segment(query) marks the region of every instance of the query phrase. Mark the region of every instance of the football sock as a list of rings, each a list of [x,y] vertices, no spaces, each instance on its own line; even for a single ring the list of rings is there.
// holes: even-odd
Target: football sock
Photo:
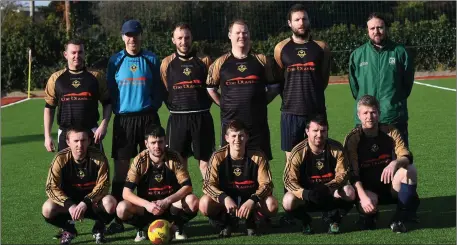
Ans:
[[[420,201],[417,192],[417,185],[410,185],[403,183],[401,183],[400,191],[398,193],[398,198],[397,209],[394,218],[394,220],[404,221],[406,218],[408,212],[415,212],[417,209],[419,205]]]
[[[137,228],[138,229],[143,229],[148,223],[148,218],[147,220],[145,216],[136,215],[134,215],[129,220],[125,221],[125,223],[129,224]]]
[[[70,223],[69,221],[72,220],[71,215],[68,213],[62,213],[58,214],[54,217],[49,219],[43,216],[46,222],[59,228],[61,228],[74,234],[76,233],[75,225]]]
[[[176,225],[181,226],[188,222],[192,219],[197,216],[198,212],[186,212],[182,209],[177,208],[173,206],[171,206],[170,209],[171,217],[174,222],[175,220]]]
[[[300,205],[302,206],[299,206],[293,210],[291,211],[286,211],[286,215],[287,214],[291,217],[293,217],[302,221],[303,224],[306,224],[311,222],[311,217],[306,212],[305,205]]]

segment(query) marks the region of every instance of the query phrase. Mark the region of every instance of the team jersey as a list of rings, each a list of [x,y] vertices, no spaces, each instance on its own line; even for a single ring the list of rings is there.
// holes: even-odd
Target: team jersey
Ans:
[[[228,145],[221,148],[214,153],[210,160],[203,187],[203,192],[217,202],[222,203],[227,196],[234,198],[240,198],[244,200],[250,198],[257,202],[264,199],[268,196],[272,194],[273,185],[268,160],[264,154],[260,151],[252,149],[247,149],[245,156],[242,160],[233,160],[230,155],[230,150]]]
[[[312,189],[317,184],[324,184],[330,188],[335,189],[341,188],[343,186],[347,183],[348,174],[347,174],[349,165],[342,146],[339,142],[329,139],[327,141],[323,153],[316,155],[312,152],[307,139],[294,146],[285,167],[283,179],[285,188],[294,194],[298,199],[303,199],[303,191]]]
[[[162,63],[160,69],[162,80],[168,92],[168,97],[166,101],[166,104],[170,112],[192,112],[207,111],[210,109],[212,101],[207,91],[205,82],[208,72],[208,68],[211,63],[211,59],[207,56],[200,58],[194,54],[189,58],[186,59],[181,57],[176,52],[162,60]]]
[[[157,111],[161,106],[164,96],[165,90],[160,79],[160,62],[156,55],[151,52],[142,50],[136,55],[130,55],[124,49],[110,58],[107,71],[107,83],[111,94],[113,114],[117,114],[141,112],[150,110]]]
[[[306,42],[302,44],[296,43],[291,38],[287,38],[276,45],[274,52],[274,57],[279,68],[284,75],[282,79],[282,100],[281,111],[287,113],[298,115],[302,115],[325,114],[326,112],[324,91],[328,84],[329,74],[330,51],[326,43],[310,39]]]
[[[51,164],[46,184],[46,192],[49,198],[58,205],[68,208],[82,201],[89,205],[98,203],[103,197],[107,195],[110,187],[109,168],[107,159],[104,154],[97,149],[92,147],[88,147],[86,157],[78,163],[74,158],[69,147],[57,153]]]
[[[231,52],[220,57],[210,66],[207,81],[207,85],[209,89],[218,89],[220,86],[221,94],[221,99],[220,104],[222,121],[228,121],[236,119],[243,121],[249,129],[254,125],[264,125],[267,120],[267,105],[266,90],[268,85],[273,86],[275,82],[272,71],[271,62],[263,55],[250,52],[246,58],[240,59],[235,58]]]
[[[47,82],[45,90],[45,107],[53,109],[58,107],[57,114],[57,124],[62,128],[68,128],[76,126],[90,129],[97,127],[99,118],[98,101],[105,105],[110,103],[109,93],[106,85],[106,81],[100,72],[91,70],[84,69],[73,71],[66,68],[52,74]]]
[[[137,196],[149,201],[161,200],[178,191],[183,186],[192,186],[188,171],[182,163],[178,153],[170,149],[166,148],[165,152],[164,163],[159,167],[155,166],[150,158],[148,149],[144,150],[136,156],[130,166],[126,180],[125,187],[132,189],[132,191],[137,187]]]
[[[364,134],[362,128],[359,126],[352,130],[345,138],[345,146],[351,166],[351,182],[354,183],[360,180],[365,188],[376,188],[383,184],[381,181],[381,175],[385,167],[394,159],[404,156],[412,160],[412,155],[406,146],[397,129],[389,125],[380,124],[379,128],[378,135],[374,137],[369,137]]]

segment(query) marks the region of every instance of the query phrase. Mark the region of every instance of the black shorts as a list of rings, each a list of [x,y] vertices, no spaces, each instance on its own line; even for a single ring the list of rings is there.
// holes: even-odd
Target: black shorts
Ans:
[[[66,142],[66,138],[67,130],[62,128],[59,128],[58,133],[58,151],[60,151],[68,147],[69,147]],[[94,132],[90,129],[87,130],[90,142],[90,146],[92,146],[98,149],[100,149],[100,151],[104,153],[104,150],[102,142],[101,142],[97,144],[94,143]]]
[[[330,211],[336,209],[344,208],[345,207],[341,204],[346,202],[341,199],[339,199],[333,198],[333,201],[324,205],[319,205],[315,203],[307,201],[306,200],[304,205],[306,213],[307,212],[321,212]],[[352,202],[348,202],[346,203],[350,203]]]
[[[305,130],[307,117],[305,116],[296,115],[287,113],[281,112],[281,150],[291,152],[294,147],[299,143],[305,139],[306,134]]]
[[[168,120],[167,127],[167,141],[168,147],[180,153],[182,157],[187,158],[193,155],[198,160],[209,161],[210,158],[215,149],[215,135],[213,119],[209,111],[206,112],[190,113],[181,114],[177,113],[171,113]]]
[[[157,125],[161,125],[159,115],[154,111],[147,111],[149,112],[132,113],[115,115],[113,125],[112,157],[116,160],[129,160],[134,157],[140,152],[145,149],[145,130],[150,126],[154,124]]]
[[[382,184],[378,186],[365,186],[364,184],[364,189],[372,192],[378,195],[378,205],[382,205],[397,204],[398,200],[398,194],[393,188],[391,184],[385,185],[387,184]],[[358,200],[361,200],[358,198],[357,196]]]
[[[270,141],[270,133],[268,123],[263,124],[265,125],[256,125],[251,127],[247,129],[249,137],[247,144],[247,146],[251,148],[255,148],[261,150],[266,156],[269,160],[273,160]],[[221,126],[221,147],[227,145],[225,138],[226,128],[227,130],[227,124],[224,123],[224,120],[220,120],[222,121]]]

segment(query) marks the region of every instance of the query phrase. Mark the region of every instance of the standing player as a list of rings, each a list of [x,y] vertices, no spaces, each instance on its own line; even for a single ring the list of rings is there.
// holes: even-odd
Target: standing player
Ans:
[[[148,129],[145,138],[145,144],[147,149],[141,152],[133,161],[130,167],[123,192],[124,201],[120,202],[117,208],[117,215],[123,220],[128,222],[133,225],[138,229],[135,242],[145,240],[146,236],[143,228],[156,219],[165,219],[174,223],[177,227],[175,234],[175,239],[182,240],[187,238],[186,234],[183,232],[184,224],[196,216],[198,211],[198,198],[192,192],[192,184],[187,169],[183,164],[182,159],[177,152],[176,152],[165,147],[165,132],[163,128],[159,126],[154,126]],[[137,195],[133,192],[137,188]]]
[[[122,192],[126,175],[128,171],[130,159],[136,156],[138,152],[145,149],[144,140],[145,129],[151,125],[160,125],[160,120],[157,111],[161,107],[165,91],[160,80],[160,62],[156,56],[151,52],[141,49],[142,28],[139,22],[135,20],[129,20],[122,25],[122,39],[125,44],[125,49],[117,53],[110,58],[107,71],[107,80],[113,103],[113,112],[115,115],[113,126],[112,156],[114,159],[114,175],[112,187],[112,193],[118,201],[122,200]],[[116,219],[110,226],[108,230],[109,233],[122,232],[124,228],[120,220]]]
[[[54,159],[51,164],[46,184],[46,192],[49,198],[43,205],[42,212],[45,221],[62,229],[61,240],[60,244],[70,244],[77,233],[74,222],[86,218],[95,219],[95,224],[92,230],[93,235],[97,243],[106,243],[104,235],[105,227],[114,217],[117,203],[114,197],[107,195],[109,190],[109,170],[108,161],[103,153],[96,148],[88,147],[90,139],[86,130],[77,128],[69,128],[66,134],[66,141],[69,147],[59,152]]]
[[[293,35],[277,44],[274,51],[274,55],[276,62],[283,74],[283,80],[281,88],[282,92],[281,119],[281,148],[286,154],[286,159],[289,159],[290,153],[293,147],[304,139],[304,134],[306,123],[308,118],[316,114],[326,115],[325,99],[324,92],[328,84],[329,75],[330,53],[328,45],[322,41],[313,40],[310,33],[310,23],[308,14],[302,4],[296,4],[291,7],[288,14],[288,24],[292,31]]]
[[[184,23],[180,23],[175,26],[173,33],[172,41],[176,48],[176,52],[164,59],[161,66],[161,77],[168,91],[168,98],[166,103],[170,112],[167,128],[167,134],[168,138],[167,143],[169,148],[178,151],[184,159],[184,164],[187,168],[188,157],[192,155],[199,161],[202,178],[206,172],[208,161],[215,147],[215,137],[213,119],[210,112],[212,101],[208,94],[205,81],[208,73],[208,68],[211,62],[208,56],[202,57],[198,57],[195,51],[191,50],[192,40],[192,36],[190,26]]]
[[[52,74],[46,85],[45,92],[44,125],[45,147],[48,152],[55,152],[55,146],[51,135],[56,106],[58,107],[57,118],[57,124],[59,125],[58,136],[58,151],[68,147],[66,140],[66,133],[68,128],[73,127],[81,127],[90,132],[90,137],[95,139],[90,141],[103,151],[101,142],[106,134],[107,129],[111,115],[111,104],[105,78],[99,72],[86,69],[84,62],[84,44],[78,40],[69,40],[65,46],[64,56],[67,61],[67,67]],[[97,123],[100,117],[98,109],[98,100],[103,104],[103,118],[99,126]]]
[[[344,152],[343,146],[338,142],[328,138],[328,124],[325,116],[320,115],[311,118],[306,127],[306,133],[308,137],[294,147],[288,160],[284,172],[284,184],[288,192],[283,196],[283,208],[290,216],[301,220],[303,225],[303,234],[309,234],[313,232],[311,225],[311,217],[306,213],[319,211],[323,211],[323,220],[329,227],[328,233],[339,233],[339,225],[343,217],[352,209],[356,193],[348,181],[348,162]]]
[[[276,95],[280,84],[275,84],[273,76],[271,63],[265,55],[251,52],[250,41],[250,35],[248,27],[245,21],[241,20],[235,20],[229,26],[229,31],[228,35],[231,42],[231,52],[225,54],[217,59],[210,67],[207,81],[208,91],[215,103],[221,107],[221,145],[226,145],[224,138],[228,122],[235,119],[240,120],[246,125],[249,138],[248,146],[261,149],[266,155],[268,159],[272,160],[272,155],[270,143],[270,135],[267,118],[267,105]],[[217,92],[220,86],[221,92]]]
[[[227,125],[225,133],[225,139],[228,144],[215,152],[210,161],[210,165],[206,174],[203,189],[204,195],[200,201],[200,212],[209,217],[212,224],[221,230],[219,236],[222,237],[230,237],[233,229],[237,226],[237,218],[246,219],[247,234],[250,236],[256,235],[256,229],[255,218],[261,216],[268,218],[273,216],[277,213],[278,203],[276,199],[272,196],[273,186],[268,160],[262,151],[248,148],[246,145],[249,137],[246,132],[246,128],[242,122],[237,120],[233,120]]]
[[[356,124],[360,123],[357,113],[357,101],[363,96],[368,94],[376,97],[380,104],[380,122],[393,125],[398,129],[406,145],[409,146],[408,133],[408,120],[407,99],[411,92],[414,80],[414,63],[411,57],[403,46],[388,39],[387,32],[384,19],[379,15],[375,13],[370,15],[367,22],[369,41],[354,51],[350,56],[349,79],[351,91],[356,102],[354,106],[354,116]]]
[[[348,153],[348,157],[352,166],[352,183],[356,189],[359,199],[357,206],[360,216],[360,224],[362,229],[374,229],[376,225],[376,221],[378,210],[377,206],[383,204],[397,204],[397,209],[392,219],[390,227],[393,232],[401,233],[407,231],[404,222],[411,218],[416,218],[415,214],[420,202],[417,192],[417,170],[412,164],[412,155],[405,144],[399,131],[395,128],[391,126],[379,123],[379,116],[380,108],[379,103],[375,97],[370,95],[365,95],[360,98],[357,104],[358,116],[361,122],[361,126],[358,126],[347,135],[345,141],[345,147]]]

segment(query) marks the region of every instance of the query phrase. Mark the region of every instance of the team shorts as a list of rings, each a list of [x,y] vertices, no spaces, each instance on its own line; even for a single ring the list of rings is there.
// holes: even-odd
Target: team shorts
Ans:
[[[364,183],[364,189],[372,192],[378,195],[378,205],[382,205],[397,204],[398,200],[398,194],[393,188],[391,184],[381,184],[377,186],[372,186],[366,185],[366,187]],[[360,200],[359,197],[358,200]]]
[[[215,135],[213,119],[209,111],[204,112],[190,113],[171,113],[168,120],[167,127],[167,141],[168,147],[180,153],[182,157],[187,158],[193,155],[198,160],[209,161],[210,158],[215,149]]]
[[[270,141],[270,133],[268,123],[263,124],[265,125],[255,125],[247,129],[249,137],[247,144],[247,146],[251,148],[255,148],[261,150],[266,156],[269,160],[273,160]],[[220,120],[222,121],[221,126],[221,147],[227,145],[225,138],[225,134],[227,129],[227,123],[224,123],[224,120]]]
[[[112,157],[114,160],[129,160],[135,157],[140,152],[146,149],[145,142],[145,130],[152,125],[161,125],[159,115],[154,111],[147,111],[149,112],[132,113],[115,115],[113,125]]]
[[[67,130],[62,128],[59,128],[58,133],[58,151],[60,151],[70,146],[67,145],[66,138]],[[93,130],[89,129],[87,131],[89,138],[90,142],[90,146],[92,146],[98,149],[102,152],[104,152],[104,150],[102,142],[101,142],[97,144],[94,143],[94,135],[95,127]]]
[[[297,115],[281,112],[281,119],[280,123],[281,131],[281,149],[287,152],[291,152],[293,148],[299,143],[305,139],[306,134],[305,130],[307,121],[307,117],[305,116]]]

